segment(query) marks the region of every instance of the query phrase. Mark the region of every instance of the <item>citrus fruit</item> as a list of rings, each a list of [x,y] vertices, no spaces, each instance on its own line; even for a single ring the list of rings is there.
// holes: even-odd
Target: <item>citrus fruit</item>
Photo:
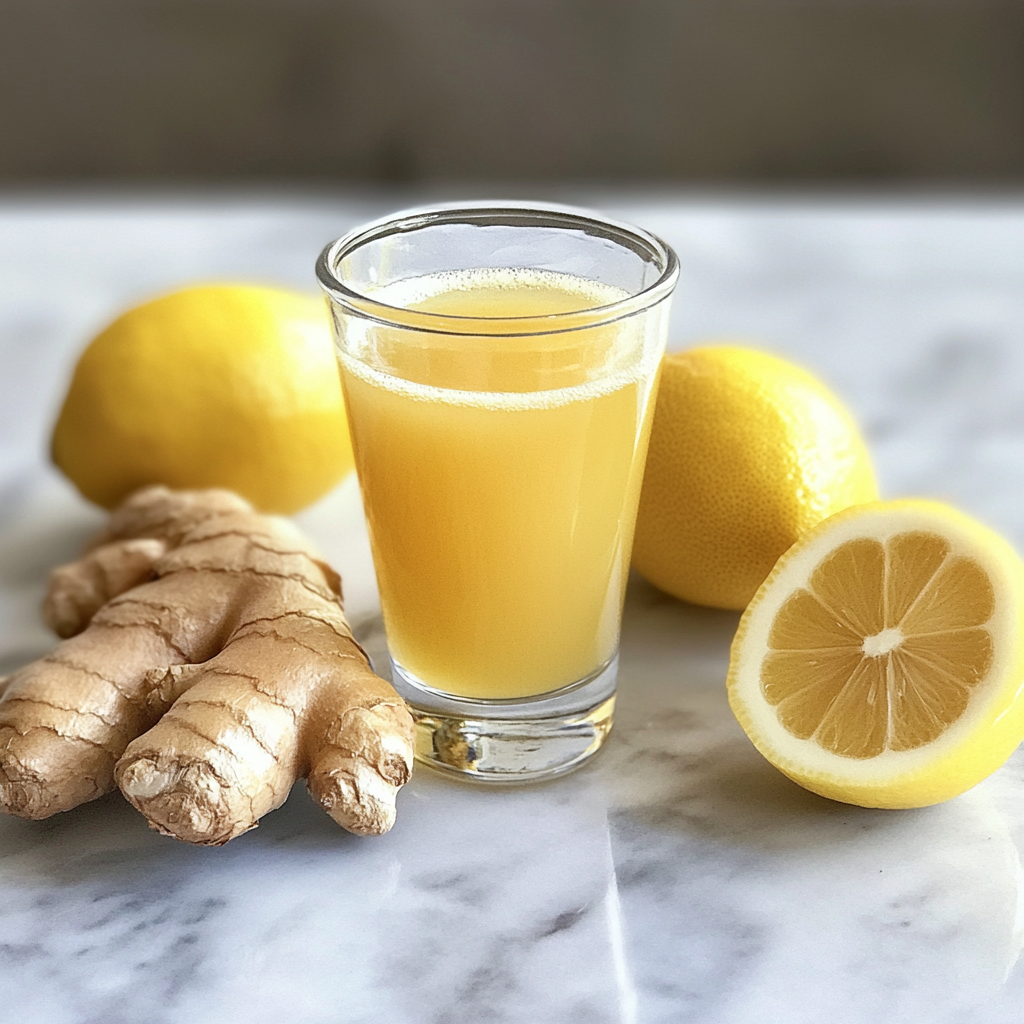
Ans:
[[[907,500],[873,503],[841,511],[804,535],[780,560],[743,615],[732,647],[728,680],[729,701],[738,720],[761,753],[789,777],[814,792],[844,802],[875,807],[915,807],[940,802],[964,791],[998,768],[1024,737],[1024,565],[1010,545],[982,525],[940,502]]]
[[[53,460],[87,498],[109,509],[141,485],[159,483],[178,488],[217,486],[235,490],[265,512],[294,513],[324,494],[354,465],[328,320],[322,300],[272,288],[238,285],[207,285],[179,291],[132,308],[101,332],[81,354],[53,433]]]
[[[743,347],[721,346],[670,354],[664,358],[636,527],[632,564],[644,577],[671,595],[697,604],[744,609],[779,557],[809,528],[840,509],[879,497],[871,462],[857,425],[839,401],[814,375],[780,358]]]

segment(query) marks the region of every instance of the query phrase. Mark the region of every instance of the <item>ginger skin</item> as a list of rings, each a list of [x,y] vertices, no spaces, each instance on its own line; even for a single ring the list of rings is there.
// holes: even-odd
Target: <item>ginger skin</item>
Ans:
[[[107,530],[80,560],[54,571],[43,613],[63,641],[51,654],[22,668],[7,680],[0,701],[0,807],[8,813],[39,819],[103,795],[116,785],[157,831],[197,844],[219,845],[254,827],[263,815],[284,803],[296,779],[305,777],[310,793],[342,827],[359,834],[382,834],[394,824],[396,792],[411,776],[414,725],[407,708],[388,683],[374,675],[342,612],[340,581],[288,522],[259,514],[229,491],[174,491],[151,486],[134,494],[113,514]]]

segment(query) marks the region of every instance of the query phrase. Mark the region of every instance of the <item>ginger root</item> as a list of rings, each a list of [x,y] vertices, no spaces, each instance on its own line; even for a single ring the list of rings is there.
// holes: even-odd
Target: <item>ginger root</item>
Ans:
[[[340,580],[286,521],[257,514],[244,500],[225,490],[175,492],[151,486],[134,494],[113,514],[107,530],[80,560],[54,571],[43,613],[63,640],[51,654],[22,668],[7,680],[0,701],[0,806],[6,812],[39,820],[105,794],[116,785],[157,831],[194,843],[217,846],[254,827],[263,815],[282,804],[296,779],[305,777],[310,793],[342,827],[360,834],[382,834],[394,824],[396,792],[411,776],[414,725],[407,708],[388,683],[374,675],[342,612]]]

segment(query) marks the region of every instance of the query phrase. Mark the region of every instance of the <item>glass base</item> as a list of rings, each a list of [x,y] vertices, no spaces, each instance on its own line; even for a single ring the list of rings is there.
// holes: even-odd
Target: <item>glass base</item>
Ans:
[[[589,676],[555,692],[532,697],[507,700],[484,700],[451,696],[429,687],[391,658],[393,685],[409,706],[416,722],[416,756],[419,761],[441,771],[463,779],[491,783],[517,783],[547,780],[577,769],[598,751],[610,732],[613,720],[618,660],[617,655]]]

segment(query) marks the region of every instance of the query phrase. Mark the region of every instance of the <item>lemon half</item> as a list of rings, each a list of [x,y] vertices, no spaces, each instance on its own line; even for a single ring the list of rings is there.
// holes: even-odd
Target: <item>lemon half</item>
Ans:
[[[944,801],[972,787],[1003,763],[1024,737],[1024,565],[1010,545],[987,528],[938,501],[907,500],[873,503],[841,511],[812,530],[781,558],[743,615],[732,647],[728,681],[729,702],[742,727],[765,758],[808,790],[839,801],[871,807],[917,807]]]

